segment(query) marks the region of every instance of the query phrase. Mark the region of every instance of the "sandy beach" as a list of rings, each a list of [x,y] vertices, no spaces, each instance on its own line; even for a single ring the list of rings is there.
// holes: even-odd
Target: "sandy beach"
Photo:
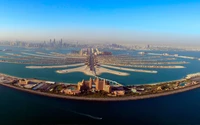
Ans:
[[[40,57],[53,58],[57,58],[62,59],[66,57],[63,57],[53,56],[43,55],[35,54],[23,52],[20,53],[31,56],[36,56]]]
[[[116,69],[121,70],[128,71],[137,72],[150,73],[157,73],[157,71],[149,70],[145,70],[133,69],[127,68],[117,67],[109,65],[101,65],[104,67]]]
[[[77,64],[63,65],[47,66],[26,66],[26,68],[33,69],[37,69],[50,68],[64,68],[76,66],[82,66],[85,64],[83,63],[79,63]]]
[[[103,73],[108,73],[121,76],[127,76],[130,74],[128,73],[122,72],[109,69],[101,67],[99,69],[98,67],[96,71],[97,75],[99,75]]]
[[[87,66],[82,66],[80,67],[69,69],[59,70],[55,71],[58,73],[62,73],[60,74],[65,73],[78,72],[85,72],[83,71],[87,69]]]
[[[68,73],[77,72],[81,72],[85,74],[85,75],[94,76],[95,76],[94,72],[90,71],[88,66],[83,66],[79,67],[70,69],[58,70],[56,72],[61,74]]]
[[[59,70],[55,71],[58,73],[62,73],[60,74],[65,73],[80,72],[81,72],[87,75],[91,76],[95,76],[95,74],[92,70],[91,72],[88,66],[80,66],[82,67],[73,68],[71,69]],[[130,74],[128,73],[122,72],[108,69],[101,67],[97,68],[96,69],[96,75],[99,75],[103,73],[108,73],[121,76],[126,76]]]
[[[183,66],[161,66],[153,65],[149,66],[145,65],[114,65],[117,66],[126,66],[140,68],[152,68],[156,69],[154,68],[158,69],[156,68],[161,69],[175,69],[186,68]]]

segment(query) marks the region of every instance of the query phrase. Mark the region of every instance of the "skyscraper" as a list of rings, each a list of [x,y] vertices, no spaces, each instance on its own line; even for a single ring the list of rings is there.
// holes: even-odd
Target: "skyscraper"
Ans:
[[[62,42],[62,38],[60,42],[60,47],[62,47],[63,43]]]

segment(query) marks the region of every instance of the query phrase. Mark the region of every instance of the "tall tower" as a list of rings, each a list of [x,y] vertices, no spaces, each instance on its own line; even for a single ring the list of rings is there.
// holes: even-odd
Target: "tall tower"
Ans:
[[[60,44],[61,48],[63,44],[62,41],[62,40],[61,38]]]

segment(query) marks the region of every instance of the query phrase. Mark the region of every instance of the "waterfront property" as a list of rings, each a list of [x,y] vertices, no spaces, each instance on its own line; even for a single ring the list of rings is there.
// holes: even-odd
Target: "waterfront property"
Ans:
[[[3,85],[21,90],[22,90],[34,93],[39,94],[55,97],[70,98],[70,99],[99,100],[108,100],[106,101],[112,100],[112,101],[116,100],[137,99],[141,99],[160,96],[162,95],[166,95],[184,91],[200,87],[200,77],[199,73],[195,74],[189,75],[184,79],[183,79],[176,81],[166,82],[155,84],[138,85],[126,86],[114,85],[110,84],[110,82],[105,79],[100,79],[97,77],[94,79],[90,78],[87,82],[87,80],[81,80],[83,81],[77,83],[77,85],[73,85],[60,83],[56,83],[52,81],[48,81],[33,79],[27,79],[19,78],[2,74],[0,74],[0,84]]]

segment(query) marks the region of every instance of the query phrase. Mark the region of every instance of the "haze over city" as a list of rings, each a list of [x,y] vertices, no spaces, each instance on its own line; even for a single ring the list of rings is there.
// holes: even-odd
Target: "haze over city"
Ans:
[[[46,41],[52,39],[75,40],[86,42],[100,42],[135,43],[148,43],[164,44],[168,43],[172,44],[176,43],[198,45],[200,38],[200,24],[199,26],[200,18],[198,17],[200,10],[200,2],[197,0],[161,0],[142,0],[138,1],[134,0],[133,1],[127,0],[98,0],[94,1],[90,0],[84,1],[78,0],[74,1],[68,0],[39,0],[35,1],[27,0],[8,0],[10,1],[1,0],[0,3],[0,40],[3,41],[17,41],[16,40],[29,42]]]
[[[127,125],[174,125],[200,125],[199,115],[200,103],[200,16],[200,0],[0,0],[0,115],[0,125],[92,125]]]

